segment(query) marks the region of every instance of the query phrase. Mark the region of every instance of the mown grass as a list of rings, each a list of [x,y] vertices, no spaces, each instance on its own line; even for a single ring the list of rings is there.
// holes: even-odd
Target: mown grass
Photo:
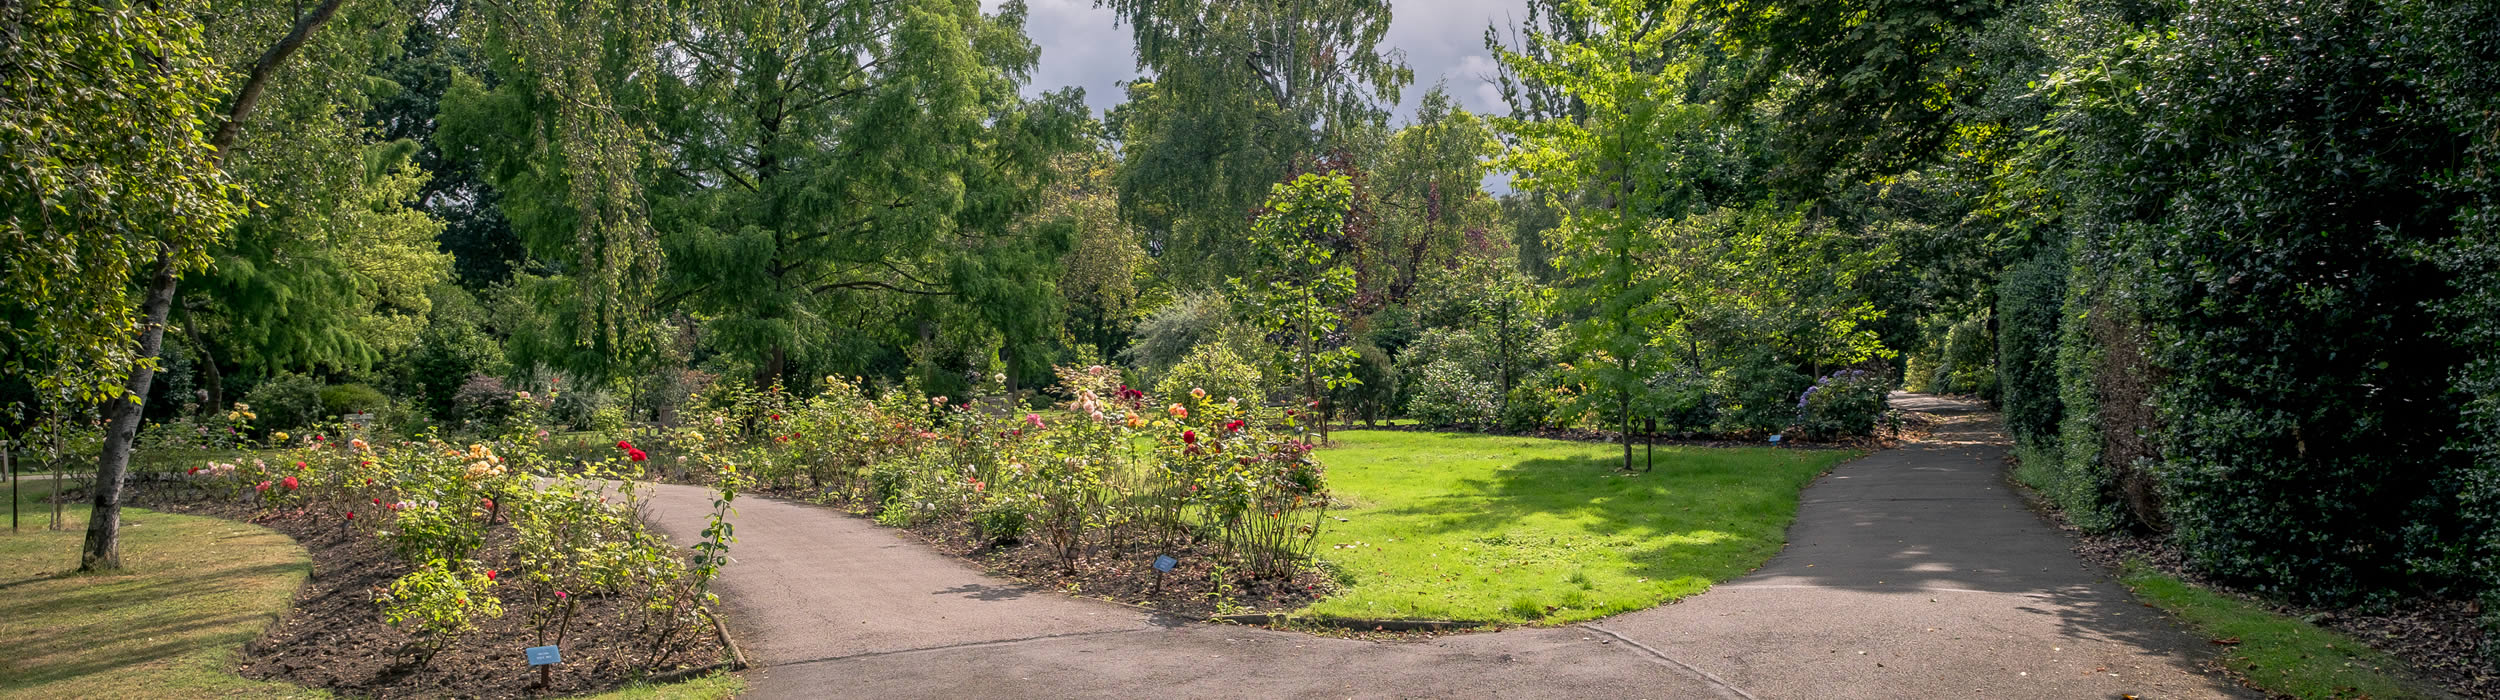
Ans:
[[[1331,512],[1318,537],[1318,554],[1334,571],[1343,590],[1302,610],[1313,616],[1563,623],[1645,608],[1697,593],[1757,567],[1780,549],[1796,510],[1798,491],[1815,476],[1862,451],[1659,447],[1655,472],[1631,476],[1619,472],[1621,447],[1540,439],[1445,433],[1343,431],[1322,455],[1334,493],[1346,507]]]
[[[2252,684],[2268,692],[2300,698],[2416,698],[2437,696],[2392,670],[2401,668],[2400,662],[2345,635],[2276,613],[2255,603],[2193,585],[2139,563],[2130,563],[2122,573],[2122,581],[2140,598],[2176,616],[2210,639],[2229,641],[2224,662]]]
[[[310,697],[323,695],[287,684],[245,679],[234,673],[239,649],[280,615],[309,570],[309,559],[289,538],[264,528],[225,520],[126,509],[122,541],[125,571],[107,574],[75,573],[87,512],[82,504],[64,508],[69,526],[59,531],[44,530],[51,507],[36,500],[51,490],[50,480],[29,480],[23,483],[25,516],[30,527],[15,535],[0,535],[0,639],[8,639],[13,652],[0,659],[0,696],[39,698],[184,697]]]
[[[20,484],[20,498],[8,499],[7,484],[0,483],[0,526],[16,509],[25,508],[21,531],[13,535],[0,528],[0,639],[9,640],[9,653],[0,656],[0,698],[271,697],[331,697],[327,692],[277,682],[246,679],[235,673],[240,648],[282,615],[311,567],[304,551],[284,535],[257,526],[220,519],[125,509],[122,542],[125,570],[109,574],[75,573],[88,510],[82,503],[65,506],[66,528],[49,532],[51,479],[30,479]],[[674,684],[633,686],[594,697],[622,700],[708,700],[733,696],[745,686],[737,675],[717,674]]]

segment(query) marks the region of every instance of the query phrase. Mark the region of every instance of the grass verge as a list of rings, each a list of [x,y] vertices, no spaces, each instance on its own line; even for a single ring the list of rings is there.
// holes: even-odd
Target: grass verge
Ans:
[[[1346,430],[1323,455],[1333,492],[1347,507],[1333,511],[1318,537],[1318,556],[1332,568],[1342,590],[1300,611],[1313,616],[1567,623],[1653,606],[1692,594],[1756,568],[1783,547],[1801,487],[1823,472],[1863,451],[1660,447],[1654,473],[1627,476],[1617,471],[1621,446],[1487,435]]]
[[[309,559],[292,540],[267,528],[220,519],[125,509],[122,542],[125,571],[109,574],[75,574],[88,509],[82,503],[65,506],[66,528],[48,531],[50,479],[30,479],[20,484],[20,499],[7,499],[7,484],[0,482],[0,527],[15,510],[24,509],[23,529],[14,535],[0,528],[0,638],[9,640],[10,653],[0,657],[0,698],[241,697],[331,697],[328,693],[280,682],[250,680],[235,673],[240,649],[283,613],[309,570]],[[620,700],[708,700],[733,696],[745,686],[736,675],[717,674],[673,684],[631,686],[593,697]]]
[[[2129,562],[2122,572],[2122,581],[2139,597],[2183,620],[2207,638],[2228,643],[2223,659],[2232,672],[2264,691],[2300,698],[2374,698],[2381,699],[2435,697],[2394,672],[2402,665],[2389,656],[2343,634],[2274,612],[2258,604],[2193,585],[2138,562]]]

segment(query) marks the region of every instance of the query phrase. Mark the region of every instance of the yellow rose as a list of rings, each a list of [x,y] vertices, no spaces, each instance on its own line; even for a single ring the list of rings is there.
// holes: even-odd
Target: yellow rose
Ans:
[[[283,431],[279,431],[272,434],[273,440],[277,442],[286,442],[289,438],[289,434]]]

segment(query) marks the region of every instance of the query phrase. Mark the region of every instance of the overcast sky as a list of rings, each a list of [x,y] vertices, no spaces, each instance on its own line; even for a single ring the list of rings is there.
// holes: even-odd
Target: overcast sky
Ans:
[[[1493,63],[1483,45],[1484,29],[1491,23],[1507,24],[1524,12],[1525,0],[1393,0],[1393,17],[1384,48],[1402,50],[1417,79],[1402,94],[1403,103],[1393,120],[1402,122],[1409,118],[1420,96],[1437,81],[1446,80],[1450,93],[1471,111],[1486,115],[1507,112],[1486,77],[1493,73]],[[1118,84],[1137,77],[1132,34],[1108,9],[1096,9],[1094,0],[1027,0],[1030,13],[1026,31],[1043,51],[1028,93],[1032,95],[1070,85],[1084,87],[1087,101],[1098,113],[1118,103],[1126,94]],[[993,9],[1004,0],[983,0],[984,7]]]

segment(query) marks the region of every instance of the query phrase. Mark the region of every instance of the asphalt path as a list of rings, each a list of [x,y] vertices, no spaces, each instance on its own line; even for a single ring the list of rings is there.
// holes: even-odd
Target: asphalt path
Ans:
[[[2209,649],[2070,552],[2071,542],[2025,506],[2003,479],[2004,441],[1994,416],[1954,401],[1897,393],[1894,405],[1949,416],[1932,438],[1844,464],[1806,489],[1785,550],[1755,572],[1674,604],[1582,624],[1380,642],[1185,621],[1124,606],[1033,589],[989,575],[891,529],[823,507],[756,497],[738,501],[733,561],[717,583],[731,631],[757,667],[746,672],[750,698],[878,697],[1361,697],[1898,698],[1902,697],[2153,698],[2254,697],[2201,667]],[[679,543],[698,539],[711,503],[701,488],[660,485],[648,500],[650,518]]]

